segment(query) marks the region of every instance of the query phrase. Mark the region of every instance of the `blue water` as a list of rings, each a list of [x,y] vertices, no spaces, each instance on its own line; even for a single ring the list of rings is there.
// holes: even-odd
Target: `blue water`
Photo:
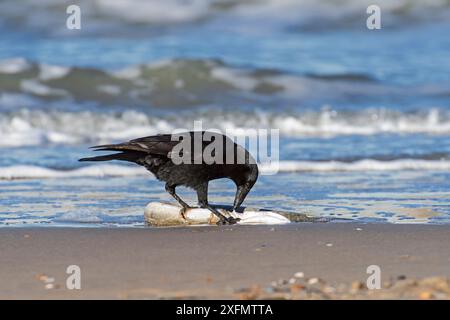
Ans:
[[[437,6],[400,0],[397,4],[382,3],[382,30],[368,30],[365,25],[365,1],[347,1],[337,7],[325,1],[312,5],[299,1],[263,4],[224,2],[229,8],[223,8],[214,1],[172,1],[134,1],[120,7],[98,3],[95,8],[86,1],[80,2],[83,17],[81,30],[66,30],[65,2],[16,4],[13,0],[0,2],[0,153],[0,225],[34,224],[143,225],[142,209],[150,200],[169,200],[161,184],[148,175],[136,176],[121,170],[131,165],[115,162],[116,167],[77,171],[88,165],[75,160],[89,154],[88,145],[115,142],[192,126],[194,121],[202,119],[204,127],[223,129],[252,128],[280,129],[280,174],[262,176],[247,200],[248,205],[308,213],[313,215],[381,222],[449,223],[450,117],[450,11],[448,5]],[[222,181],[210,191],[215,203],[230,203],[234,194],[233,185]],[[185,197],[194,201],[193,194],[183,190]],[[100,178],[97,169],[105,175]]]

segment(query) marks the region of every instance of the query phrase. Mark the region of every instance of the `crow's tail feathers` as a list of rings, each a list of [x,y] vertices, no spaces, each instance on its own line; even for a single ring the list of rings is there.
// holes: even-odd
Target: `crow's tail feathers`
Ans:
[[[88,161],[102,161],[119,160],[124,161],[135,162],[143,156],[145,156],[143,153],[139,152],[120,152],[122,153],[118,153],[106,155],[91,157],[79,159],[79,161],[83,162]]]

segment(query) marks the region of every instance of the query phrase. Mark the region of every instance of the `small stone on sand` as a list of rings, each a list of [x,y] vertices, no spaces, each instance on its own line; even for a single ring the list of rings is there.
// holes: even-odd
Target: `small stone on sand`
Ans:
[[[54,278],[50,277],[46,277],[46,279],[44,279],[44,282],[47,283],[52,283],[56,280]]]
[[[359,281],[353,281],[351,285],[351,289],[356,291],[359,290],[363,289],[364,287],[363,283]]]
[[[433,296],[433,294],[432,293],[428,291],[423,291],[425,292],[421,292],[419,296],[420,299],[427,300],[432,298]]]

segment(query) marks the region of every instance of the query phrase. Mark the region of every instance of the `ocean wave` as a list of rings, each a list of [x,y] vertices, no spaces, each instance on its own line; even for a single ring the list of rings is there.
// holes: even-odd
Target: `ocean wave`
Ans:
[[[32,63],[21,58],[14,58],[0,61],[0,79],[3,93],[21,93],[45,100],[74,100],[78,102],[88,101],[107,106],[114,105],[129,107],[150,107],[157,108],[202,106],[214,104],[224,104],[228,102],[249,99],[249,93],[255,99],[259,96],[270,95],[286,90],[285,85],[276,83],[281,76],[269,74],[263,75],[253,70],[241,69],[225,65],[222,61],[206,59],[178,59],[158,61],[147,64],[132,66],[114,72],[110,72],[99,69],[75,67],[70,68],[54,65]],[[297,83],[303,81],[300,76]]]
[[[175,107],[184,108],[196,106],[224,105],[234,103],[261,104],[270,101],[269,97],[292,99],[306,99],[323,96],[328,91],[340,96],[353,95],[358,91],[370,93],[371,85],[380,94],[380,88],[369,75],[348,73],[327,75],[315,74],[295,75],[276,70],[252,69],[228,65],[219,60],[209,59],[167,59],[146,64],[130,66],[121,70],[107,71],[101,69],[63,66],[33,63],[21,58],[14,58],[0,61],[0,81],[3,93],[16,94],[20,93],[47,101],[82,102],[91,102],[105,106],[113,105],[126,107],[163,108]]]
[[[170,109],[181,110],[200,108],[262,107],[269,108],[299,105],[313,107],[332,101],[340,105],[385,104],[387,96],[390,104],[404,104],[406,96],[411,103],[420,100],[445,102],[450,93],[447,84],[397,86],[384,83],[367,74],[350,72],[323,74],[306,73],[299,74],[273,69],[255,68],[231,65],[216,59],[167,59],[139,65],[132,65],[123,69],[115,71],[84,67],[68,67],[35,63],[19,58],[0,61],[0,81],[2,88],[0,95],[0,109],[6,109],[3,102],[5,96],[21,96],[14,105],[14,99],[9,99],[9,108],[24,107],[24,100],[31,100],[42,108],[50,104],[61,107],[88,105],[106,109],[116,108],[153,110],[158,111]]]
[[[14,179],[30,179],[53,178],[64,178],[87,177],[117,177],[134,176],[142,174],[145,174],[145,169],[141,167],[135,167],[119,165],[106,165],[100,165],[91,166],[68,170],[60,170],[37,166],[29,165],[19,165],[4,167],[0,167],[0,179],[5,179],[9,180]]]
[[[448,111],[432,108],[426,111],[404,113],[381,109],[342,112],[326,109],[301,113],[292,112],[250,111],[218,111],[212,110],[156,116],[137,111],[109,112],[100,113],[89,111],[75,112],[35,110],[23,109],[19,111],[0,113],[0,147],[13,147],[57,144],[105,143],[161,133],[170,133],[177,129],[193,130],[195,121],[201,121],[203,129],[218,129],[225,133],[239,136],[243,129],[279,129],[281,136],[304,137],[329,137],[343,135],[370,135],[387,133],[398,134],[418,134],[450,135],[450,115]]]
[[[369,159],[365,159],[352,162],[326,161],[280,161],[271,165],[262,163],[259,166],[261,174],[287,173],[302,172],[350,172],[383,171],[401,171],[405,170],[434,171],[446,171],[450,170],[450,160],[399,159],[390,161],[384,161]],[[25,179],[42,179],[51,178],[56,179],[90,177],[128,177],[144,175],[148,175],[149,179],[153,177],[145,168],[137,166],[131,166],[103,164],[99,165],[94,165],[73,169],[63,170],[31,165],[16,165],[5,167],[0,167],[0,180]]]
[[[384,161],[369,159],[365,159],[352,162],[326,161],[280,161],[278,172],[337,172],[342,171],[346,172],[371,171],[390,171],[413,170],[446,171],[450,169],[450,161],[446,160],[433,160],[411,159],[398,159],[390,161]],[[261,167],[262,172],[273,170],[273,168],[263,164]]]
[[[304,30],[310,30],[341,27],[350,27],[361,24],[361,16],[369,5],[374,3],[370,0],[321,1],[309,0],[264,0],[260,1],[244,0],[240,1],[232,0],[167,0],[163,1],[155,0],[118,0],[114,1],[100,0],[81,0],[76,3],[82,8],[83,18],[90,22],[90,28],[83,32],[110,34],[113,27],[123,30],[127,25],[134,26],[139,25],[142,34],[146,34],[142,30],[148,31],[145,26],[162,26],[202,22],[226,16],[236,22],[251,23],[257,21],[263,21],[269,23],[273,21],[288,24],[300,24]],[[67,30],[61,27],[61,12],[65,13],[65,8],[73,2],[67,0],[25,1],[19,6],[12,0],[0,2],[0,16],[11,26],[24,26],[52,34],[67,34]],[[444,0],[430,0],[426,1],[414,0],[380,0],[375,3],[382,8],[384,24],[393,24],[401,26],[404,21],[432,21],[448,18],[449,2]],[[137,30],[133,29],[132,35],[136,34]]]

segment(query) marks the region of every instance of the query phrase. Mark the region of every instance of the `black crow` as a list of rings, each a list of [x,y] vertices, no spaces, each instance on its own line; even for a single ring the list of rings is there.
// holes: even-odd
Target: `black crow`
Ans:
[[[175,192],[176,186],[184,186],[194,189],[197,193],[199,206],[208,209],[220,218],[219,224],[236,223],[239,219],[225,216],[216,209],[210,206],[208,202],[208,182],[215,179],[228,178],[234,181],[237,187],[233,207],[233,211],[239,207],[257,180],[258,174],[258,168],[254,159],[247,150],[224,135],[214,132],[200,131],[175,134],[164,134],[139,138],[124,143],[94,146],[95,151],[121,151],[118,153],[81,159],[78,161],[100,161],[119,160],[133,162],[143,166],[155,175],[157,179],[166,182],[165,188],[168,193],[174,197],[183,208],[182,214],[190,207]]]

